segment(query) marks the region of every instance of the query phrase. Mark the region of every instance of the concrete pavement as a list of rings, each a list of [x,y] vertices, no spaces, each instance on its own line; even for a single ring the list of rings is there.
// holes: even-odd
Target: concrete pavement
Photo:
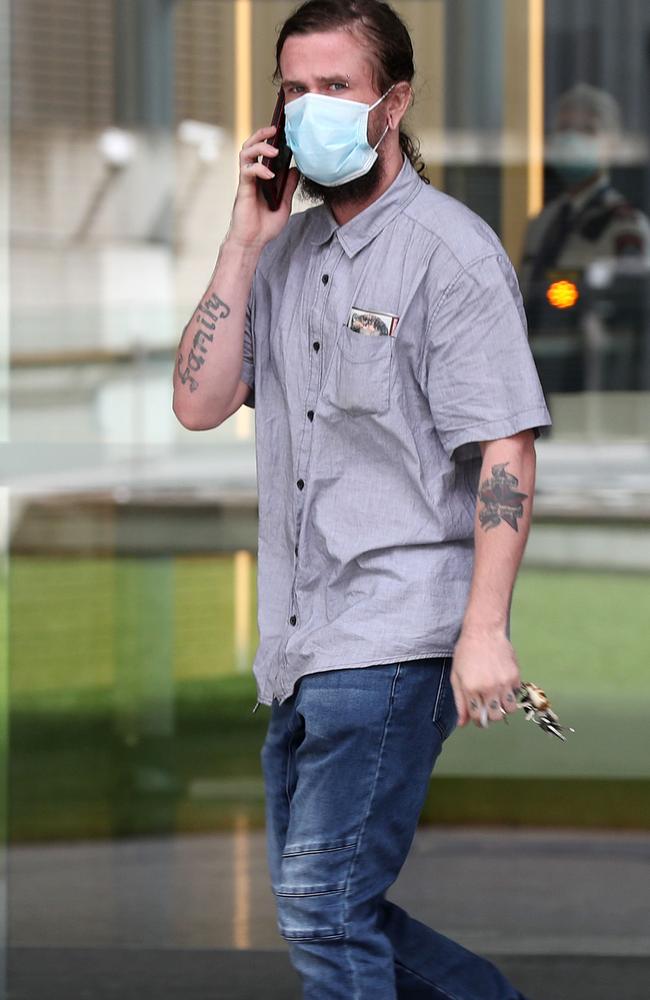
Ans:
[[[298,997],[295,979],[275,923],[273,899],[268,884],[263,831],[248,831],[244,826],[234,833],[114,842],[12,847],[9,862],[10,941],[10,1000],[58,1000],[57,982],[68,997],[156,996],[158,1000],[177,998]],[[417,917],[470,948],[498,961],[532,1000],[642,1000],[650,975],[650,834],[449,827],[419,829],[409,857],[389,896]],[[152,992],[136,986],[164,968],[170,969],[166,988]],[[107,993],[99,970],[111,964],[123,992]],[[253,983],[262,975],[270,990],[258,993]],[[180,967],[187,969],[182,990],[177,981]]]

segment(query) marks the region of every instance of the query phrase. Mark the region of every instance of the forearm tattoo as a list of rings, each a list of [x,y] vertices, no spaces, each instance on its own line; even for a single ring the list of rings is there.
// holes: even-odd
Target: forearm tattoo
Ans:
[[[199,305],[197,319],[197,329],[194,335],[186,364],[184,363],[183,354],[179,351],[177,358],[177,371],[182,384],[189,385],[190,392],[194,392],[200,387],[196,376],[205,362],[205,357],[214,338],[214,332],[219,321],[227,318],[231,311],[229,306],[214,293]]]
[[[485,505],[479,512],[479,523],[486,531],[497,526],[503,521],[518,532],[518,519],[522,517],[524,512],[523,502],[529,495],[515,490],[519,483],[517,477],[506,471],[508,462],[492,466],[492,476],[482,482],[479,491],[479,501]]]

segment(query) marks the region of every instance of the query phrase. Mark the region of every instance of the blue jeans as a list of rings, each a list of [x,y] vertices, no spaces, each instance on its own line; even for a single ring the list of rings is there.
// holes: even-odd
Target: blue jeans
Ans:
[[[300,678],[292,695],[281,705],[274,699],[261,757],[265,782],[268,861],[280,932],[288,943],[291,962],[302,980],[304,1000],[394,1000],[398,998],[440,998],[446,1000],[513,1000],[523,997],[493,964],[416,920],[384,896],[403,866],[411,845],[435,761],[458,719],[450,679],[451,657],[319,672]]]

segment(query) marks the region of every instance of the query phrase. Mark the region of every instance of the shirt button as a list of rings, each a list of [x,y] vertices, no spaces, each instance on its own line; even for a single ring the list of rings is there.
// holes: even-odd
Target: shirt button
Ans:
[[[295,615],[292,615],[289,620],[290,624],[293,626],[295,626],[297,622],[297,619]]]
[[[303,479],[299,479],[297,482],[297,486],[299,490],[302,490],[303,489],[305,484]]]
[[[322,283],[325,285],[327,285],[329,281],[329,275],[327,274],[323,274],[322,277]]]
[[[317,353],[320,348],[320,343],[317,341],[313,343],[313,348]]]
[[[309,410],[307,413],[308,419],[311,421],[313,421],[314,416],[314,412],[313,410]]]

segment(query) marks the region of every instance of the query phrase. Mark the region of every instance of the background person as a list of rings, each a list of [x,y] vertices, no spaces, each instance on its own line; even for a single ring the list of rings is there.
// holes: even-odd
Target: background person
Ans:
[[[650,263],[650,224],[646,216],[612,185],[609,166],[622,138],[621,113],[616,100],[607,92],[579,82],[559,99],[554,114],[553,129],[547,144],[546,161],[558,175],[564,187],[563,193],[550,201],[538,216],[531,220],[526,231],[520,276],[530,335],[530,341],[545,392],[575,392],[587,389],[582,307],[587,303],[583,280],[586,269],[595,261],[632,256]],[[616,345],[627,354],[623,384],[601,386],[624,389],[633,388],[635,361],[633,343],[634,335],[625,337],[623,326],[629,327],[629,306],[617,316],[616,303],[612,300],[608,314],[609,327],[617,331]],[[578,283],[581,298],[574,308],[558,309],[548,302],[547,293],[551,283],[564,277]],[[638,318],[642,315],[643,285],[639,284]],[[609,363],[610,375],[622,366]]]

